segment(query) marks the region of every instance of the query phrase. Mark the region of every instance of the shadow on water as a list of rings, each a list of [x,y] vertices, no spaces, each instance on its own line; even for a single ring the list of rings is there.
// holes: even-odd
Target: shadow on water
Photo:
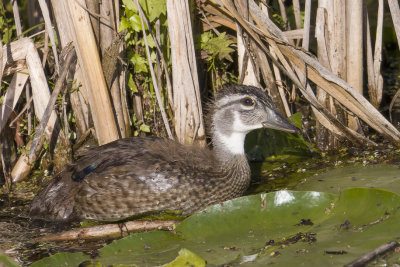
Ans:
[[[246,139],[246,152],[248,156],[252,172],[252,182],[247,194],[273,191],[288,187],[291,184],[299,182],[304,177],[313,173],[312,170],[316,171],[328,166],[320,163],[321,156],[315,152],[313,148],[299,135],[273,130],[262,129],[250,133]]]

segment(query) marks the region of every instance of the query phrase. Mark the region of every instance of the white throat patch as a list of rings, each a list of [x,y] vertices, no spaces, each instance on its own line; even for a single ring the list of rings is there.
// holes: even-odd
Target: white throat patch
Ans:
[[[244,153],[244,143],[246,135],[246,133],[241,132],[237,132],[233,133],[229,136],[224,134],[219,133],[221,132],[216,132],[216,134],[215,138],[221,143],[224,148],[233,154],[237,155],[238,154],[243,155]]]
[[[231,153],[237,155],[244,155],[245,153],[244,148],[245,138],[247,134],[253,129],[262,128],[262,125],[250,126],[243,124],[239,117],[239,113],[234,113],[234,119],[232,127],[233,132],[229,135],[223,134],[217,130],[215,134],[215,138],[223,145],[223,147]]]

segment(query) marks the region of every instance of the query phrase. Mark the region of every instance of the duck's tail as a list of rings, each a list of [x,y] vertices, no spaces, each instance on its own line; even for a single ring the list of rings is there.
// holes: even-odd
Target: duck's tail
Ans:
[[[75,202],[74,197],[79,188],[71,178],[71,172],[62,171],[51,180],[45,189],[42,190],[32,201],[30,205],[30,217],[51,221],[62,221],[73,220],[75,216],[74,211]]]

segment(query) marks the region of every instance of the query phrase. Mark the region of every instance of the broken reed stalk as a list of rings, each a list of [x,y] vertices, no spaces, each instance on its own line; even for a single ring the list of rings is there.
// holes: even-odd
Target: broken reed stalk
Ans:
[[[202,106],[200,96],[200,91],[193,35],[191,16],[191,9],[187,0],[167,0],[167,9],[168,31],[171,44],[170,48],[171,58],[174,106],[175,132],[178,141],[184,144],[192,144],[196,140],[197,144],[204,146],[206,145]]]
[[[18,101],[20,96],[27,81],[29,76],[27,74],[20,72],[16,72],[18,73],[14,73],[13,77],[5,95],[4,96],[3,102],[0,108],[0,134],[5,126]],[[14,123],[11,121],[10,125]],[[26,72],[28,70],[22,70]],[[30,98],[28,102],[31,100]]]
[[[77,54],[78,61],[83,72],[82,79],[87,89],[88,99],[98,141],[100,145],[108,143],[118,139],[118,131],[107,86],[105,80],[103,70],[101,64],[97,46],[89,16],[86,10],[80,6],[85,6],[85,0],[77,0],[73,1],[54,1],[57,2],[63,2],[63,6],[64,10],[59,11],[68,13],[66,19],[66,26],[70,25],[72,30],[71,34]]]
[[[32,40],[28,38],[21,38],[18,40],[10,43],[2,47],[2,56],[0,60],[2,60],[2,72],[6,63],[12,63],[19,60],[25,60],[29,75],[33,94],[32,94],[35,107],[35,115],[41,120],[50,95],[50,91],[47,82],[41,63],[39,55]],[[22,154],[15,165],[11,173],[14,182],[26,178],[30,171],[30,167],[27,163],[28,161],[26,155]],[[46,127],[45,133],[47,138],[50,138],[52,133],[56,117],[55,113],[53,112]],[[18,100],[16,96],[17,90],[10,89],[7,91],[14,95],[11,100],[16,101]],[[18,82],[16,88],[23,87],[25,82]],[[0,121],[0,124],[4,126],[5,121]],[[23,79],[27,79],[27,75],[24,75]],[[4,108],[6,106],[2,106],[2,111]],[[59,136],[63,138],[62,134]]]
[[[59,73],[60,69],[58,56],[56,43],[55,38],[55,33],[53,30],[52,24],[51,22],[49,10],[47,5],[46,0],[38,0],[43,17],[44,18],[46,31],[50,39],[50,41],[52,48],[55,63],[56,67],[56,73]]]
[[[13,13],[14,19],[16,30],[17,35],[20,39],[22,32],[22,28],[21,23],[20,16],[18,8],[18,4],[16,0],[13,0],[12,3]]]
[[[0,63],[0,86],[2,83],[2,79],[5,66],[7,62],[5,62],[1,59],[3,59],[3,49],[2,44],[0,47],[0,60],[1,58]],[[1,39],[2,41],[2,36],[0,32],[0,41]],[[0,42],[1,45],[1,41]],[[1,133],[1,129],[0,131]]]
[[[284,4],[284,1],[282,0],[278,0],[279,7],[282,19],[284,23],[285,30],[290,30],[290,26],[287,16],[286,12],[286,8]]]
[[[399,4],[398,0],[388,0],[389,7],[393,22],[397,38],[399,50],[400,50],[400,11]]]
[[[292,2],[293,6],[293,10],[295,17],[295,21],[296,29],[300,29],[301,27],[301,19],[300,8],[300,4],[299,0],[293,0]]]
[[[75,49],[72,46],[71,49],[68,53],[66,57],[65,63],[63,64],[63,68],[53,90],[52,94],[48,103],[41,121],[40,122],[39,126],[31,145],[29,153],[29,164],[32,164],[36,159],[39,151],[42,146],[44,141],[43,134],[46,126],[53,111],[55,102],[56,102],[57,98],[60,93],[70,68],[71,64],[76,57]]]
[[[383,0],[379,0],[378,12],[377,21],[377,25],[375,43],[374,57],[374,61],[373,65],[374,69],[374,76],[375,80],[374,81],[376,89],[376,95],[377,97],[376,102],[377,100],[376,107],[378,108],[382,100],[383,90],[383,78],[381,74],[382,51],[383,26],[384,6],[384,2]]]
[[[158,87],[156,75],[155,76],[153,65],[151,61],[151,56],[148,44],[147,37],[144,24],[144,18],[145,16],[143,11],[138,1],[139,0],[135,0],[136,5],[139,11],[139,16],[140,14],[142,28],[143,36],[145,41],[146,51],[148,59],[149,65],[150,70],[153,84],[155,93],[156,93],[156,98],[159,105],[160,110],[164,124],[165,127],[168,135],[170,139],[174,139],[169,125],[165,110],[164,109],[161,97],[161,93]]]
[[[285,93],[279,68],[274,64],[272,64],[273,72],[273,77],[271,72],[270,80],[271,78],[270,84],[272,84],[271,91],[277,89],[276,98],[275,100],[279,103],[283,110],[287,117],[289,117],[292,115],[291,112]],[[266,60],[264,60],[267,66],[261,67],[262,72],[268,70],[264,68],[268,67],[269,69],[268,60],[266,55],[261,49],[257,49],[259,50],[257,54],[259,54],[259,57],[265,57]],[[265,5],[262,5],[262,11],[267,17],[269,16],[267,8]],[[270,50],[271,56],[273,56],[275,60],[277,59],[276,54],[272,51],[274,50]],[[279,94],[279,100],[277,99]],[[266,80],[269,80],[267,79],[263,78]],[[260,65],[261,66],[261,62]]]
[[[36,239],[37,242],[50,241],[59,241],[82,240],[107,239],[113,239],[123,237],[136,232],[139,232],[155,230],[172,230],[181,222],[174,220],[157,220],[155,221],[130,221],[122,223],[114,224],[110,224],[100,225],[92,227],[72,230],[54,234],[49,235],[42,237]]]
[[[366,23],[366,58],[367,76],[368,92],[371,103],[376,107],[380,106],[379,105],[377,99],[377,90],[375,82],[375,78],[374,67],[373,60],[374,62],[372,51],[372,46],[371,39],[370,26],[368,13],[364,12]]]
[[[75,118],[77,128],[79,133],[82,134],[89,129],[89,110],[87,93],[88,89],[86,85],[85,79],[89,79],[84,75],[84,71],[80,64],[79,61],[76,65],[76,68],[73,80],[77,82],[72,86],[77,90],[72,90],[70,97],[71,108],[72,108]],[[54,15],[55,23],[59,37],[60,45],[62,49],[69,45],[73,40],[73,29],[70,24],[69,14],[66,12],[67,6],[66,7],[67,1],[51,0],[51,4]]]
[[[4,160],[3,151],[0,152],[0,153],[2,169],[4,177],[5,183],[5,189],[8,194],[11,191],[12,179],[9,173],[6,168],[6,164]]]
[[[346,1],[346,49],[347,53],[346,57],[347,71],[346,79],[347,83],[351,86],[361,94],[363,93],[363,76],[364,72],[363,57],[363,1]],[[348,114],[348,125],[351,129],[361,133],[362,129],[357,117],[352,115]]]
[[[125,87],[121,80],[125,80],[126,75],[118,62],[121,61],[120,55],[123,42],[121,36],[117,34],[116,25],[120,18],[115,16],[113,1],[102,1],[95,3],[96,1],[87,1],[87,5],[89,2],[96,7],[89,7],[93,10],[97,10],[101,16],[108,19],[105,21],[98,19],[91,18],[93,28],[97,28],[99,30],[95,32],[96,40],[99,40],[99,44],[102,56],[101,61],[106,82],[110,93],[114,112],[120,138],[125,138],[129,136],[131,131],[130,127],[128,106],[126,104],[124,90],[125,92]]]
[[[304,25],[303,29],[304,27],[302,42],[302,48],[306,50],[307,52],[309,49],[310,30],[311,12],[311,0],[306,0],[305,5]]]
[[[250,55],[250,48],[252,41],[246,32],[242,30],[240,24],[237,24],[237,45],[238,57],[239,79],[238,78],[239,84],[251,85],[253,86],[260,87],[259,79],[258,74],[258,69],[253,59]],[[235,0],[236,7],[239,13],[244,19],[249,20],[249,15],[247,1],[245,0]]]

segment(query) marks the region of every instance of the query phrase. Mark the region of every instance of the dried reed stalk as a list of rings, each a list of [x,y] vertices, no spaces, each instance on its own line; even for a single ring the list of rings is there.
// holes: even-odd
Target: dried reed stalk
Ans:
[[[171,59],[173,83],[174,110],[175,126],[175,131],[178,141],[182,143],[192,143],[197,139],[198,144],[205,145],[205,134],[198,78],[196,60],[190,15],[190,10],[188,2],[184,0],[167,0],[167,10],[168,28],[171,44]]]
[[[363,1],[346,1],[346,49],[347,53],[346,57],[347,71],[347,76],[346,80],[350,86],[357,90],[358,93],[362,94],[363,90],[363,76],[364,72],[363,57]],[[360,132],[362,132],[360,124],[357,118],[349,114],[348,117],[348,124],[351,129]]]
[[[38,53],[32,40],[26,38],[22,38],[17,41],[8,44],[2,48],[3,57],[2,58],[2,70],[7,62],[25,59],[28,69],[33,92],[33,99],[35,107],[35,112],[40,121],[42,117],[50,95],[50,91],[47,82]],[[11,173],[14,182],[21,180],[27,176],[30,170],[30,166],[28,163],[27,157],[24,153],[18,160]],[[45,128],[45,136],[50,140],[56,119],[56,115],[53,111]],[[16,95],[17,92],[10,90],[10,94]],[[12,100],[16,101],[13,95]],[[3,127],[5,122],[3,119]]]
[[[87,91],[86,84],[90,82],[83,80],[87,79],[83,72],[83,70],[78,62],[76,65],[76,71],[75,69],[74,79],[76,83],[72,85],[72,88],[77,89],[70,92],[70,101],[73,112],[76,120],[76,124],[78,129],[78,134],[84,134],[89,128],[89,119],[90,113],[88,103]],[[57,30],[59,37],[61,48],[64,48],[70,44],[73,40],[73,30],[69,22],[70,20],[65,6],[67,2],[63,1],[55,0],[51,0],[52,8],[56,22]]]
[[[42,13],[45,23],[45,25],[46,31],[50,39],[50,41],[52,48],[55,63],[56,67],[56,71],[58,74],[60,68],[59,63],[58,57],[57,48],[55,40],[55,33],[54,33],[50,17],[49,10],[47,4],[45,0],[38,0]]]
[[[71,23],[74,43],[77,53],[79,62],[85,76],[84,82],[87,89],[88,87],[88,98],[98,141],[100,145],[118,139],[118,132],[105,80],[102,69],[97,47],[89,17],[86,10],[80,6],[85,6],[84,0],[69,1],[63,0],[65,4],[65,12],[67,12]]]
[[[29,76],[26,74],[29,70],[25,70],[22,72],[18,72],[14,74],[10,84],[4,97],[3,103],[1,104],[0,113],[0,133],[1,133],[9,118],[17,103],[20,96]]]
[[[41,121],[38,127],[38,129],[32,142],[29,153],[29,165],[35,162],[43,144],[44,138],[42,138],[45,127],[50,118],[53,109],[58,96],[60,93],[68,73],[71,65],[76,56],[75,49],[72,48],[70,52],[67,55],[62,69],[60,72],[60,77],[58,78],[50,98]]]
[[[399,50],[400,50],[400,11],[399,4],[398,0],[388,0],[390,11],[392,17],[393,23],[395,30],[397,38]]]

